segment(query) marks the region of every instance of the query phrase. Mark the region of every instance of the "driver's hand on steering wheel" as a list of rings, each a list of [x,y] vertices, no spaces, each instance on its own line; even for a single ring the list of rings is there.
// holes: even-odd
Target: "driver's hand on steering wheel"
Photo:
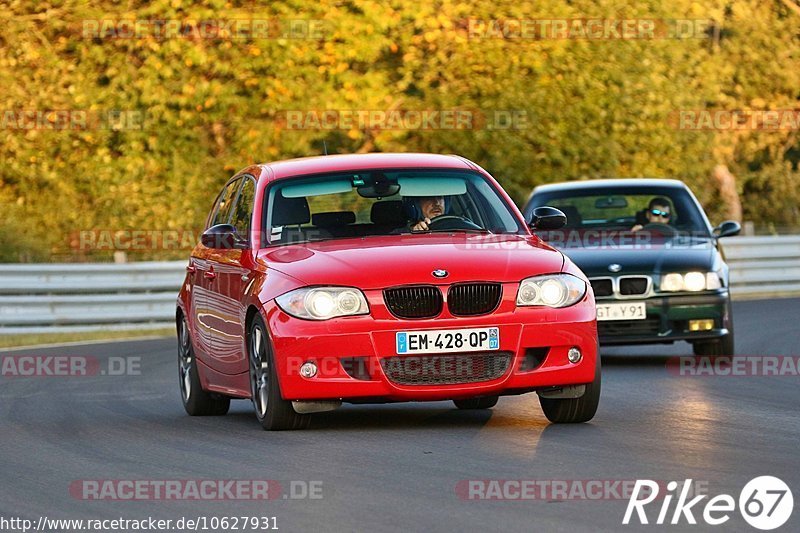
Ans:
[[[428,231],[429,229],[428,225],[429,223],[430,225],[431,221],[430,219],[426,217],[411,228],[413,232],[414,231]]]
[[[631,229],[632,232],[635,232],[643,229],[643,225],[639,224],[635,224]]]

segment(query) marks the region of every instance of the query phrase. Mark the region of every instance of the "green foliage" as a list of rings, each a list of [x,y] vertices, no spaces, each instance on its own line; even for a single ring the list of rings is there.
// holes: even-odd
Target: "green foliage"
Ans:
[[[800,152],[796,131],[686,131],[669,122],[672,114],[685,109],[796,109],[800,95],[800,15],[780,0],[645,1],[622,3],[610,0],[543,1],[477,0],[468,4],[445,0],[423,3],[407,0],[296,1],[264,5],[234,2],[162,0],[119,4],[105,0],[88,7],[80,0],[38,2],[14,1],[0,12],[0,111],[75,110],[101,116],[113,109],[145,113],[143,127],[51,130],[0,128],[1,261],[68,257],[74,234],[82,230],[191,230],[201,226],[213,198],[230,174],[249,164],[321,153],[324,139],[330,152],[383,151],[427,151],[463,154],[493,173],[519,202],[539,183],[611,176],[676,177],[687,181],[715,218],[717,210],[710,174],[716,164],[726,164],[737,177],[747,219],[763,224],[800,225],[798,181]],[[469,33],[468,20],[586,18],[714,19],[718,30],[705,38],[638,40],[549,40],[477,38]],[[289,129],[282,118],[288,110],[327,110],[479,110],[490,118],[495,111],[522,113],[527,119],[520,129],[417,130],[367,129]],[[310,38],[86,38],[82,33],[87,20],[182,20],[234,19],[307,20],[322,31]]]

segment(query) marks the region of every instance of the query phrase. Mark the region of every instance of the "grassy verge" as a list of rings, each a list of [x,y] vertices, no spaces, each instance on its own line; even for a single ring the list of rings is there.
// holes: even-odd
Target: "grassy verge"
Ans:
[[[23,346],[30,346],[44,344],[87,341],[108,340],[154,336],[175,336],[175,328],[158,328],[153,329],[130,331],[102,331],[75,333],[55,333],[0,335],[0,348],[7,348]]]

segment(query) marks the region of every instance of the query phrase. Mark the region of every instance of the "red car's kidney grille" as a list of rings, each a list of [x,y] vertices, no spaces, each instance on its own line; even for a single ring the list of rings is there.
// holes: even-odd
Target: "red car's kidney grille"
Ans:
[[[429,318],[439,315],[442,309],[443,303],[443,299],[441,291],[436,286],[414,286],[412,287],[401,287],[386,289],[384,291],[384,300],[390,312],[394,315],[400,318]]]
[[[500,302],[502,294],[502,286],[497,283],[464,283],[460,284],[452,285],[448,291],[448,308],[451,314],[459,316],[472,316],[490,313],[496,309]]]
[[[493,380],[505,375],[513,355],[509,352],[492,352],[490,353],[444,354],[392,357],[384,358],[381,362],[384,372],[389,380],[400,385],[440,385],[473,383]]]

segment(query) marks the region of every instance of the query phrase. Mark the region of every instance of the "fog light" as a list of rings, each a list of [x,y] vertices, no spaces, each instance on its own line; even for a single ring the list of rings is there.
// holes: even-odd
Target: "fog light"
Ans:
[[[714,319],[702,319],[700,320],[690,320],[688,326],[689,324],[689,331],[706,331],[714,329]]]
[[[317,369],[316,364],[309,362],[303,364],[300,368],[300,375],[305,378],[310,378],[314,377],[317,373]]]
[[[582,356],[581,352],[578,348],[574,347],[568,351],[568,360],[572,363],[577,363],[581,360]]]

